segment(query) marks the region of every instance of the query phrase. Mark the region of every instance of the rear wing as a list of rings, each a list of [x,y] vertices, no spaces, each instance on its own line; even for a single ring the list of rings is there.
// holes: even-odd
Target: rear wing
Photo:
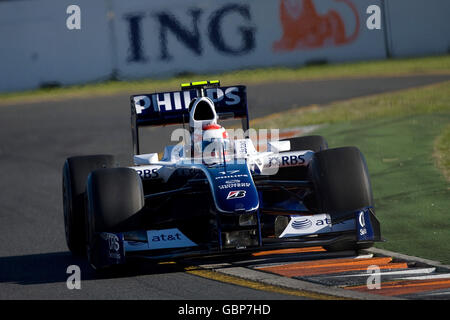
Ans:
[[[241,119],[244,132],[247,132],[249,126],[247,102],[246,90],[246,86],[213,86],[211,82],[206,82],[209,84],[204,86],[182,84],[182,91],[176,91],[137,95],[130,96],[131,108],[131,119],[134,154],[139,154],[139,127],[146,126],[159,126],[189,123],[189,112],[188,108],[191,101],[195,98],[201,95],[207,96],[214,102],[216,112],[220,119]]]

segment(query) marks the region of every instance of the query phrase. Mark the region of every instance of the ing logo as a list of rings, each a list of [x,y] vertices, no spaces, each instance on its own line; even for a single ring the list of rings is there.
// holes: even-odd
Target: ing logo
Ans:
[[[273,51],[291,51],[297,49],[311,49],[320,48],[328,46],[338,46],[347,44],[353,41],[358,37],[360,24],[358,12],[354,4],[349,0],[334,0],[334,1],[343,3],[349,7],[353,13],[355,21],[355,26],[353,31],[349,33],[346,29],[344,21],[339,12],[333,9],[328,10],[325,14],[319,14],[316,9],[313,0],[280,0],[280,6],[279,12],[282,29],[282,38],[273,44]]]

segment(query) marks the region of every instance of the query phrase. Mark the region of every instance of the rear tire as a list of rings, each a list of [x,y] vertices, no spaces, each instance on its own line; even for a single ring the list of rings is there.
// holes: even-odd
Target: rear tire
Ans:
[[[97,269],[99,268],[97,250],[94,234],[101,232],[121,232],[139,229],[141,226],[139,213],[144,206],[144,195],[141,179],[134,169],[126,168],[112,168],[110,169],[101,169],[94,171],[89,175],[87,185],[87,215],[86,219],[87,223],[86,228],[88,247],[88,258],[92,266]]]
[[[114,157],[110,155],[92,155],[90,156],[81,156],[71,157],[66,160],[63,167],[63,180],[62,184],[63,194],[63,203],[66,241],[69,249],[74,255],[83,255],[86,253],[85,218],[85,211],[84,202],[85,188],[88,175],[92,171],[101,168],[114,167]]]
[[[312,135],[310,136],[296,137],[288,139],[282,140],[283,141],[290,141],[291,147],[291,151],[295,151],[312,150],[312,151],[317,152],[328,149],[328,144],[324,137],[323,137],[319,135]]]
[[[371,185],[367,166],[364,157],[357,147],[343,147],[341,148],[330,149],[315,153],[313,160],[310,167],[310,175],[315,187],[316,201],[316,205],[319,212],[326,212],[333,216],[333,214],[345,214],[349,212],[356,211],[368,207],[373,207],[373,199]],[[345,241],[323,247],[328,251],[356,250],[370,248],[374,242],[358,244],[354,241]]]

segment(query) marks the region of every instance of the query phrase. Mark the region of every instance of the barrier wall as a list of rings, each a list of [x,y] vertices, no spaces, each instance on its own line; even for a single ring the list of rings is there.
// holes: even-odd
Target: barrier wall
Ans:
[[[446,0],[429,0],[425,1],[415,0],[390,0],[386,2],[386,14],[389,18],[388,33],[390,49],[392,56],[397,57],[428,55],[447,53],[450,52],[450,1]]]
[[[450,10],[450,1],[444,0],[227,0],[220,1],[204,0],[127,0],[69,0],[0,1],[0,91],[31,89],[50,84],[69,85],[104,80],[113,76],[122,79],[133,79],[145,77],[164,77],[187,72],[216,72],[245,68],[279,66],[296,66],[317,61],[337,62],[362,60],[383,59],[390,54],[395,57],[444,53],[449,49],[450,20],[445,16]],[[366,28],[367,7],[375,4],[384,9],[382,16],[386,21],[381,30]],[[70,30],[66,27],[67,7],[76,3],[81,9],[81,30]]]
[[[42,85],[58,83],[64,85],[77,84],[104,79],[110,76],[112,68],[112,60],[105,1],[76,0],[81,8],[81,30],[68,30],[66,26],[66,8],[75,1],[67,0],[40,0],[28,1],[14,1],[0,2],[0,91],[10,91],[36,88]]]

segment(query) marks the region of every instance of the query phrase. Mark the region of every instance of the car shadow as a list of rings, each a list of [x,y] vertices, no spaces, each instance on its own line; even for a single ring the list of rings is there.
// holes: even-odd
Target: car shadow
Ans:
[[[73,272],[67,272],[69,266],[74,265],[78,266],[81,272],[80,276],[83,281],[88,280],[115,279],[147,275],[164,274],[179,272],[185,272],[187,267],[193,267],[218,264],[219,268],[236,267],[250,267],[254,265],[263,264],[283,263],[295,261],[310,260],[347,256],[355,252],[344,251],[335,253],[319,252],[276,255],[268,255],[256,257],[249,253],[222,255],[181,259],[177,261],[158,261],[141,260],[131,261],[125,265],[120,265],[100,271],[93,269],[84,257],[77,257],[68,252],[58,252],[4,257],[0,257],[0,283],[12,283],[24,285],[43,284],[66,282]]]
[[[73,256],[70,252],[56,252],[52,253],[33,254],[18,256],[0,257],[0,283],[12,283],[24,285],[42,284],[66,282],[73,272],[67,272],[69,266],[74,265],[79,266],[82,280],[108,279],[130,277],[141,275],[160,274],[178,272],[183,272],[183,267],[176,263],[159,264],[154,262],[150,262],[144,261],[138,264],[134,263],[127,264],[126,266],[119,266],[106,270],[99,271],[92,269],[85,258]]]

